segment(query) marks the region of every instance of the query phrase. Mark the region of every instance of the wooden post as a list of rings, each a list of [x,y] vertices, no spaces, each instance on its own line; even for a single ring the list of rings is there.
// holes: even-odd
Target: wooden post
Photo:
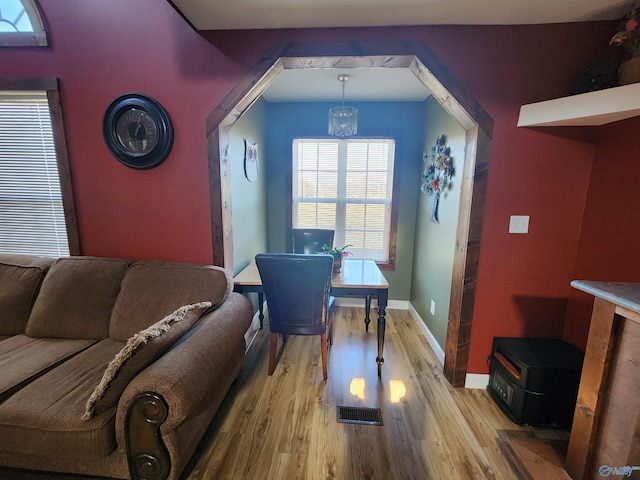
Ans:
[[[613,331],[616,305],[608,301],[599,298],[595,298],[582,373],[566,461],[566,470],[574,480],[583,480],[593,469],[593,463],[594,445],[597,433],[604,388],[607,378],[609,363],[613,342]]]

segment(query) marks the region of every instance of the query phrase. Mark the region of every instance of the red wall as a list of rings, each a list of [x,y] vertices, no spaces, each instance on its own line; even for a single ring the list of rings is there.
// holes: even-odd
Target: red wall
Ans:
[[[209,32],[206,37],[234,58],[248,58],[269,37],[282,41],[417,39],[423,41],[439,58],[494,119],[491,159],[468,371],[472,373],[488,373],[486,357],[491,353],[493,336],[562,337],[579,241],[595,146],[581,141],[516,127],[520,105],[567,95],[576,76],[588,61],[607,49],[610,26],[606,24],[575,24],[571,25],[480,27],[433,27],[397,29],[317,30],[274,32]],[[531,215],[530,232],[527,236],[508,234],[509,215]]]
[[[599,140],[594,160],[574,274],[575,279],[610,281],[640,282],[640,222],[639,218],[640,190],[638,183],[640,176],[640,117],[607,125],[599,129]],[[564,336],[581,347],[585,346],[593,300],[591,296],[573,289],[567,311]]]
[[[204,119],[231,88],[241,72],[216,49],[193,32],[167,2],[155,0],[111,0],[104,2],[88,2],[81,0],[40,0],[50,38],[50,48],[0,49],[0,74],[7,76],[56,76],[60,78],[63,109],[79,219],[81,241],[84,254],[134,258],[155,258],[210,263],[212,258],[211,231]],[[167,109],[174,125],[175,139],[171,154],[161,166],[147,171],[134,170],[119,163],[108,151],[102,138],[101,124],[104,111],[115,97],[131,91],[145,93],[155,98]]]
[[[431,49],[495,120],[469,368],[472,373],[486,373],[485,361],[494,335],[562,335],[565,309],[578,250],[588,248],[580,236],[594,148],[588,144],[516,127],[520,104],[567,95],[575,75],[596,52],[606,49],[611,26],[600,24],[498,27],[444,26],[401,28],[218,32],[200,36],[163,0],[110,0],[104,3],[81,0],[40,0],[51,38],[51,48],[0,49],[0,74],[4,76],[58,76],[61,80],[64,112],[84,254],[201,262],[210,262],[212,257],[205,133],[205,118],[274,42],[419,39]],[[130,91],[145,92],[158,100],[169,111],[175,127],[175,141],[171,155],[160,167],[140,172],[123,166],[110,155],[103,142],[100,130],[103,112],[115,97]],[[531,215],[530,235],[508,235],[506,231],[511,214]],[[609,152],[598,150],[598,164]],[[573,324],[563,328],[569,338]]]

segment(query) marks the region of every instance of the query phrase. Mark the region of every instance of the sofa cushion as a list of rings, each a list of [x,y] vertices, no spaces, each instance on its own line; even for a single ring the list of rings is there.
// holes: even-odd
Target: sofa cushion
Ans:
[[[25,330],[26,335],[36,337],[69,338],[102,339],[108,337],[109,319],[120,288],[120,284],[129,264],[127,260],[90,257],[67,257],[58,259],[52,266],[44,280]]]
[[[45,373],[59,363],[88,347],[95,342],[94,340],[72,339],[54,339],[34,338],[23,335],[17,335],[0,342],[0,373],[0,402],[39,376]]]
[[[84,457],[107,456],[116,449],[115,434],[115,409],[108,410],[87,421],[81,419],[85,408],[86,400],[103,373],[104,367],[124,345],[120,342],[107,339],[97,343],[38,378],[17,392],[0,405],[0,451],[19,454],[82,459]]]
[[[0,335],[9,336],[24,333],[29,315],[42,281],[54,259],[24,255],[0,255],[0,306]]]
[[[184,305],[206,301],[211,302],[213,309],[223,303],[233,289],[233,280],[230,272],[215,266],[155,261],[142,261],[136,263],[129,268],[122,282],[122,287],[112,314],[109,330],[109,337],[124,342],[136,333]]]
[[[103,412],[116,405],[122,393],[128,384],[138,373],[155,360],[193,326],[203,312],[212,305],[208,302],[183,306],[146,329],[139,332],[130,338],[109,364],[100,381],[88,398],[83,419],[87,420],[97,413]]]

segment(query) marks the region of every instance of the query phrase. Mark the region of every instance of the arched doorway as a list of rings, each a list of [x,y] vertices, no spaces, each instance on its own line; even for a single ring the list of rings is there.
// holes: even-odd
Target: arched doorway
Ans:
[[[381,67],[410,69],[443,107],[466,130],[466,147],[462,178],[460,208],[457,231],[444,367],[445,377],[455,387],[463,386],[466,374],[476,283],[484,203],[493,120],[457,82],[435,56],[420,42],[383,42],[379,43],[354,42],[350,43],[294,43],[278,46],[255,65],[249,73],[225,98],[207,118],[207,137],[211,200],[214,263],[230,267],[233,257],[228,142],[228,130],[284,69],[309,68],[332,68]]]

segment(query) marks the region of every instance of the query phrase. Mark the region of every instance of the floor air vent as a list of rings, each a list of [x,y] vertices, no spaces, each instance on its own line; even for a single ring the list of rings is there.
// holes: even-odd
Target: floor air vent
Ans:
[[[337,410],[337,421],[341,423],[349,423],[371,425],[382,425],[382,417],[380,408],[351,407],[338,405]]]

